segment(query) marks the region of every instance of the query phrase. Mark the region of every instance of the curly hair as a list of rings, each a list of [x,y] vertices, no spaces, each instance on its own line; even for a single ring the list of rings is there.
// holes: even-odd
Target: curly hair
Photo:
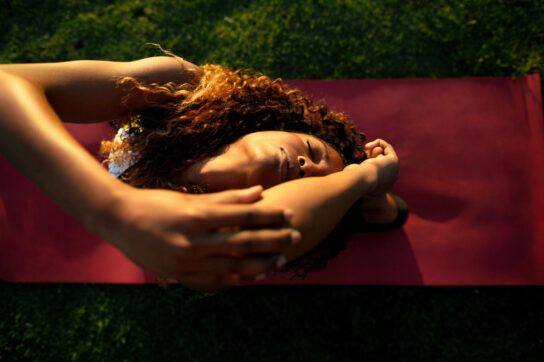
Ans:
[[[194,75],[187,83],[145,84],[133,78],[125,77],[118,80],[119,85],[132,87],[123,102],[127,102],[134,90],[144,95],[148,105],[143,111],[109,123],[116,129],[124,126],[130,136],[121,143],[105,139],[101,145],[101,154],[110,155],[103,163],[115,161],[111,157],[125,157],[129,153],[138,155],[138,160],[119,176],[121,180],[135,187],[144,188],[161,188],[193,193],[207,192],[201,185],[178,185],[173,180],[175,176],[195,163],[213,156],[224,146],[231,144],[243,136],[254,132],[272,130],[310,134],[325,141],[338,151],[345,164],[362,162],[367,157],[364,151],[365,135],[357,130],[354,124],[345,113],[331,111],[323,101],[314,101],[297,89],[288,86],[280,80],[242,70],[233,71],[224,66],[208,64],[201,67],[203,72],[200,76]],[[346,240],[332,240],[337,232],[333,232],[327,239],[305,256],[289,263],[286,267],[302,278],[311,270],[324,268],[328,260],[337,255],[345,246]]]

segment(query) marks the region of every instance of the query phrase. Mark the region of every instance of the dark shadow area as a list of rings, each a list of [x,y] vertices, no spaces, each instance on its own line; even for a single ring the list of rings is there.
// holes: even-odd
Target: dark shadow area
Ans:
[[[409,206],[410,212],[422,218],[436,222],[444,222],[455,218],[460,215],[464,208],[464,202],[462,199],[420,189],[412,188],[409,189],[405,187],[402,192],[402,196]]]
[[[395,361],[405,360],[416,361],[506,361],[510,360],[537,361],[543,346],[544,294],[542,288],[530,287],[478,288],[473,287],[435,288],[401,287],[326,287],[312,286],[240,288],[213,295],[192,292],[180,286],[163,289],[157,286],[83,285],[40,285],[2,284],[0,291],[0,313],[3,321],[0,325],[0,354],[3,360],[36,359],[53,361],[64,360],[69,353],[86,360],[121,360],[130,355],[142,360],[170,361],[175,360],[217,361],[229,356],[238,360],[358,361],[362,360]]]

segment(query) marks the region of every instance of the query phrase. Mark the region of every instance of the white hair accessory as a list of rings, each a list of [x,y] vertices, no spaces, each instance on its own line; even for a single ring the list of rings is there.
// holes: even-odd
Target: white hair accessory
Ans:
[[[108,169],[109,173],[116,177],[118,177],[131,166],[136,163],[137,159],[132,151],[128,151],[128,154],[125,154],[125,151],[116,151],[109,154],[108,158],[109,160],[108,165]],[[131,137],[130,136],[125,128],[120,128],[117,133],[113,141],[113,142],[118,144],[123,142],[126,138]]]

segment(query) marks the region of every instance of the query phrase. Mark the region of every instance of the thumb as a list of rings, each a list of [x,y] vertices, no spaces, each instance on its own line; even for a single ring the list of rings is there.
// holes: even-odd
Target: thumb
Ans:
[[[261,185],[257,185],[249,188],[237,190],[229,190],[211,194],[207,194],[209,202],[221,204],[236,203],[240,203],[244,204],[248,203],[252,203],[261,199],[263,189]]]

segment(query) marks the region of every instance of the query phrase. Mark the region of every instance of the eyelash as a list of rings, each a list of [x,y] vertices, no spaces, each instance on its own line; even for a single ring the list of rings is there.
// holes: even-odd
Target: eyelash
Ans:
[[[314,160],[314,156],[313,151],[310,144],[308,140],[306,141],[307,143],[311,159]]]

